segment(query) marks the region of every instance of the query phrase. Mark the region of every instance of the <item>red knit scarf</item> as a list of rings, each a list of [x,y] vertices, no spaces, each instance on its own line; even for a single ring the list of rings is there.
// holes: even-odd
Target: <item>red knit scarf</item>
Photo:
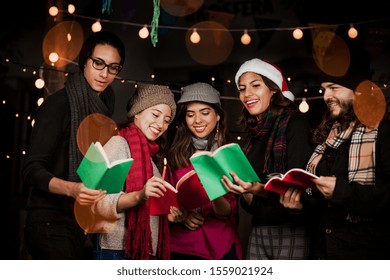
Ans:
[[[132,157],[134,161],[126,180],[126,193],[141,190],[144,186],[147,180],[153,176],[153,169],[151,159],[158,151],[159,147],[155,142],[150,142],[138,128],[132,122],[129,126],[121,130],[119,134],[126,139],[129,145]],[[149,201],[145,201],[134,207],[127,210],[127,220],[128,232],[126,242],[126,254],[132,259],[150,259],[150,254],[152,251],[152,246],[150,224]],[[165,233],[167,232],[167,224],[166,217],[160,217],[159,234],[157,253],[157,258],[169,258],[169,251],[165,249],[167,243],[165,238],[170,235]]]

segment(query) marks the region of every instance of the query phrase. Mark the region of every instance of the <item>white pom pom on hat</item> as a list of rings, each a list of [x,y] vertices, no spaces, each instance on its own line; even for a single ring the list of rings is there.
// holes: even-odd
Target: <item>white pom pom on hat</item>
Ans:
[[[266,77],[274,82],[281,90],[284,96],[294,102],[295,97],[293,93],[289,89],[286,80],[282,74],[280,69],[274,65],[269,62],[256,58],[254,58],[243,63],[237,72],[235,76],[235,81],[237,88],[239,87],[238,82],[241,75],[247,72],[252,72]]]

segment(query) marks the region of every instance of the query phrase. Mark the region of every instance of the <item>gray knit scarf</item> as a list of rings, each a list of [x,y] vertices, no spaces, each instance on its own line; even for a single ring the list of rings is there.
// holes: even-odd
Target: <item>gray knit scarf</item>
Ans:
[[[191,136],[192,140],[192,143],[194,147],[198,150],[206,150],[206,149],[208,145],[208,140],[209,136],[207,136],[203,138],[197,138],[193,136]],[[210,150],[211,152],[215,151],[218,147],[218,144],[215,140]]]
[[[115,99],[114,93],[110,87],[106,87],[108,88],[98,96],[97,92],[91,88],[85,79],[83,73],[80,71],[71,75],[65,84],[65,88],[68,97],[70,108],[70,132],[69,155],[69,171],[68,180],[77,182],[81,181],[76,173],[76,170],[82,159],[82,155],[78,148],[77,141],[77,129],[84,118],[93,113],[100,113],[110,117],[114,111]]]

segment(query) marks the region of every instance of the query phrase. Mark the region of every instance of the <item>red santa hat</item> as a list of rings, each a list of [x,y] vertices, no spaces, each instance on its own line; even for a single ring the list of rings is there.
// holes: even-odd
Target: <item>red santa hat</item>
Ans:
[[[267,61],[262,60],[257,58],[254,58],[243,63],[237,72],[235,78],[235,82],[238,88],[239,87],[238,82],[241,75],[247,72],[252,72],[266,77],[274,82],[281,90],[284,96],[294,102],[295,97],[293,93],[289,89],[286,80],[282,74],[281,70],[276,66]]]

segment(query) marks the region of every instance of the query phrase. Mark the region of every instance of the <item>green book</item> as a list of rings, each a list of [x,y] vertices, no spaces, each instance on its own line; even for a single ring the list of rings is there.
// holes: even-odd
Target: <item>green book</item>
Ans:
[[[117,193],[122,190],[127,175],[133,162],[133,158],[122,159],[110,162],[100,142],[96,142],[91,144],[87,152],[81,162],[76,172],[78,174],[85,186],[91,189],[100,189],[105,190],[109,193]]]
[[[234,181],[230,173],[232,171],[236,173],[243,181],[250,182],[259,182],[260,180],[241,148],[237,143],[230,143],[232,144],[227,144],[220,147],[213,152],[205,151],[198,152],[191,156],[190,160],[207,194],[211,201],[229,192],[222,183],[221,179],[224,174],[231,180]]]

